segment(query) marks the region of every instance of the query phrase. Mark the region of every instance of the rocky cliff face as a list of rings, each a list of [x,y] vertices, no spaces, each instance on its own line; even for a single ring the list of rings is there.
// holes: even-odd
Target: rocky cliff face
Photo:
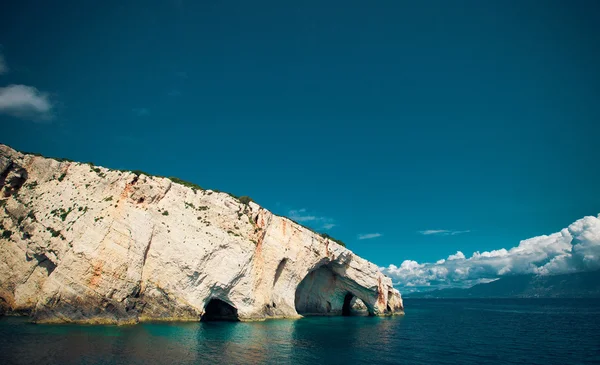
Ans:
[[[391,279],[381,274],[377,266],[355,255],[349,250],[283,217],[276,216],[253,202],[246,204],[227,194],[185,186],[164,178],[113,170],[90,165],[23,154],[0,144],[0,312],[9,311],[30,315],[39,322],[132,323],[142,320],[176,320],[227,319],[253,320],[314,314],[349,314],[361,306],[373,315],[404,313],[400,293],[392,287]]]

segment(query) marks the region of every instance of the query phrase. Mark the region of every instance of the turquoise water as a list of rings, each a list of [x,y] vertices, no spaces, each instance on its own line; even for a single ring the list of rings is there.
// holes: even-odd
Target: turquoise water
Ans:
[[[129,326],[34,325],[21,318],[7,317],[0,319],[0,364],[262,364],[349,364],[353,363],[372,364],[585,364],[600,363],[600,300],[517,299],[513,300],[458,300],[406,299],[406,316],[390,318],[356,317],[316,317],[297,320],[275,320],[253,323],[147,323]]]

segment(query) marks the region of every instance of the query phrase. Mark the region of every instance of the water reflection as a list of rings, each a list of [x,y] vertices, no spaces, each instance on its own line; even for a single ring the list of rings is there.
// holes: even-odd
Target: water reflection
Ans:
[[[600,324],[597,314],[600,308],[598,303],[570,305],[562,302],[531,308],[529,302],[520,303],[472,302],[445,301],[441,302],[415,302],[406,317],[381,318],[373,317],[312,317],[295,320],[275,320],[260,322],[147,323],[129,326],[32,325],[19,318],[0,318],[0,364],[250,364],[271,364],[364,363],[394,364],[400,361],[405,364],[419,364],[426,363],[449,364],[457,363],[474,364],[531,360],[531,350],[535,349],[537,358],[548,364],[581,363],[600,360],[596,355],[600,338],[597,330]],[[520,310],[511,310],[520,305]],[[499,311],[490,311],[491,306]]]
[[[321,362],[340,363],[355,363],[363,361],[368,364],[371,360],[369,355],[374,350],[385,351],[391,338],[398,329],[399,317],[388,318],[384,317],[313,317],[299,320],[295,322],[293,334],[293,359],[301,363]],[[312,348],[328,348],[327,352],[307,358],[307,352]]]
[[[264,362],[266,358],[266,351],[264,347],[266,340],[265,331],[258,326],[252,323],[233,323],[214,322],[210,323],[202,323],[199,328],[196,339],[201,351],[210,358],[218,359],[225,364],[232,364],[245,363],[252,364]]]
[[[377,345],[379,339],[385,339],[390,326],[380,319],[360,317],[326,317],[246,323],[211,322],[195,323],[146,323],[135,326],[118,327],[114,326],[38,325],[26,324],[20,319],[12,319],[19,341],[18,346],[13,346],[11,351],[4,351],[1,358],[12,364],[36,363],[59,364],[135,364],[168,363],[194,364],[203,362],[229,364],[278,364],[292,361],[296,363],[310,363],[328,361],[338,362],[342,358],[348,358],[354,356],[367,346]],[[316,348],[328,348],[327,354],[311,351]],[[2,326],[4,332],[10,328]]]
[[[9,363],[81,364],[85,363],[104,364],[139,364],[162,363],[194,364],[199,363],[242,364],[262,364],[334,362],[360,359],[365,348],[386,346],[393,332],[393,320],[382,318],[360,317],[319,317],[296,320],[276,320],[261,322],[146,323],[134,326],[87,326],[65,325],[40,325],[24,324],[21,319],[7,319],[14,321],[14,329],[18,331],[19,345],[9,352],[4,352],[3,357]],[[318,348],[327,348],[328,352],[313,351]]]

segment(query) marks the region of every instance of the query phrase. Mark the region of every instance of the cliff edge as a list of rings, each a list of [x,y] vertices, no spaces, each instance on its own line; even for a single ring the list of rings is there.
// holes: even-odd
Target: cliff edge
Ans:
[[[193,320],[206,319],[255,320],[312,315],[350,314],[362,306],[371,315],[403,314],[403,305],[401,295],[375,265],[357,256],[344,247],[286,218],[275,215],[253,202],[243,201],[224,193],[207,190],[188,184],[175,183],[171,179],[21,153],[0,144],[0,311],[27,314],[38,322],[131,323],[143,320]]]

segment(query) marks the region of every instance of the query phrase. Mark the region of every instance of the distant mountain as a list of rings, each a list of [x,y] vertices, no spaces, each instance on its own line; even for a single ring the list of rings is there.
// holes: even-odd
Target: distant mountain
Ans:
[[[600,298],[600,271],[594,271],[560,275],[548,276],[524,275],[505,277],[489,283],[479,284],[467,289],[444,289],[425,292],[406,294],[406,298],[537,298]]]

